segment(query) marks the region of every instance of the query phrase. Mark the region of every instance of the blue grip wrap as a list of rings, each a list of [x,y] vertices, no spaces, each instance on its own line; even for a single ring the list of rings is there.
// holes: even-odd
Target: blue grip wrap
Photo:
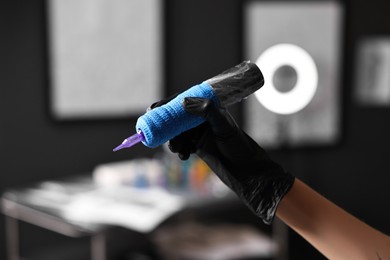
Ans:
[[[141,142],[146,146],[153,148],[163,144],[181,133],[197,126],[204,122],[203,118],[199,116],[193,115],[185,111],[182,105],[182,103],[185,97],[199,97],[211,99],[218,105],[218,99],[212,87],[208,83],[204,82],[194,86],[183,92],[166,104],[155,108],[149,111],[140,117],[138,119],[135,127],[137,132],[140,130],[144,135],[145,139]]]

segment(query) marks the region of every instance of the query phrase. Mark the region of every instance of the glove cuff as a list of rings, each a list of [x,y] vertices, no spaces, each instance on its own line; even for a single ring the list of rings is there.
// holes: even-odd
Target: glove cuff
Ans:
[[[269,174],[267,178],[262,177],[259,179],[252,179],[247,181],[245,191],[252,191],[248,193],[243,192],[244,200],[247,205],[256,215],[262,219],[265,224],[269,225],[272,223],[276,213],[277,208],[280,202],[285,195],[291,188],[294,182],[295,177],[289,173],[283,171],[283,173],[275,174],[277,173]]]

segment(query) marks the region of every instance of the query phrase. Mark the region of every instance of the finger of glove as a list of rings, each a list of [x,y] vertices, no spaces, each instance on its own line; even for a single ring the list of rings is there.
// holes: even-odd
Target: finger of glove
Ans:
[[[193,97],[189,97],[184,99],[183,104],[184,109],[189,113],[201,116],[208,122],[215,137],[221,139],[227,138],[231,136],[236,134],[238,128],[236,123],[227,110],[223,109],[217,108],[210,99]]]
[[[169,141],[168,146],[171,151],[171,152],[176,153],[181,160],[187,160],[189,157],[191,153],[190,154],[190,150],[188,147],[189,145],[185,142],[185,139],[180,136],[179,137],[173,138],[173,139]]]
[[[179,158],[180,159],[184,161],[189,159],[191,153],[188,148],[182,146],[181,138],[176,138],[169,140],[168,145],[169,150],[174,153],[176,153]]]
[[[177,153],[180,159],[184,160],[188,159],[191,153],[195,153],[197,148],[198,143],[199,145],[199,140],[203,134],[206,130],[207,127],[204,123],[194,128],[184,132],[170,140],[169,141],[168,146],[170,150],[174,153]]]
[[[147,110],[148,111],[152,109],[163,105],[174,99],[179,93],[176,93],[164,99],[160,100],[156,102],[155,102],[148,107]]]

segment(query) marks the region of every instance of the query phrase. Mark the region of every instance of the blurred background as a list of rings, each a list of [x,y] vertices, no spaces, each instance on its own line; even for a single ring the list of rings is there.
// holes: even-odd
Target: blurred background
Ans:
[[[121,22],[119,34],[130,35],[126,40],[141,38],[146,43],[150,40],[156,44],[129,44],[129,52],[139,54],[135,60],[123,59],[114,64],[104,64],[95,71],[79,71],[74,74],[60,74],[85,78],[73,80],[85,87],[83,94],[77,95],[80,85],[69,85],[68,79],[58,80],[58,68],[54,37],[61,29],[53,31],[53,15],[50,0],[2,1],[0,11],[1,27],[0,56],[1,75],[0,82],[0,191],[32,183],[93,172],[98,165],[144,158],[154,158],[165,153],[163,147],[151,149],[139,144],[130,149],[115,153],[111,150],[133,132],[136,119],[149,104],[165,96],[182,91],[239,63],[244,59],[256,60],[261,53],[248,53],[248,34],[247,7],[249,2],[259,4],[272,1],[208,0],[167,0],[152,4],[159,19],[150,19],[134,25],[135,21],[145,18],[141,12],[128,11],[138,19],[121,19],[132,24],[128,32]],[[304,143],[297,142],[294,123],[304,124],[305,114],[290,120],[283,115],[267,116],[274,123],[277,117],[282,121],[269,131],[277,131],[282,141],[266,143],[270,155],[292,173],[334,202],[364,221],[385,233],[390,233],[390,211],[387,207],[390,178],[387,170],[390,138],[390,125],[388,121],[390,110],[389,50],[390,24],[388,17],[388,4],[384,1],[337,1],[337,9],[330,14],[337,22],[326,27],[335,38],[330,44],[319,40],[321,32],[305,34],[304,38],[317,53],[323,48],[333,57],[330,62],[327,55],[312,55],[318,67],[320,78],[324,68],[329,68],[325,75],[333,78],[324,79],[332,92],[318,91],[324,95],[315,97],[317,104],[313,109],[325,116],[331,127],[312,140],[298,136]],[[56,234],[43,231],[34,225],[20,224],[21,252],[27,253],[54,243],[61,245],[57,251],[51,246],[53,257],[67,251],[68,241]],[[319,253],[295,233],[288,230],[287,259],[324,259]],[[103,91],[101,95],[91,96],[95,91],[93,82],[88,82],[88,72],[96,76],[105,70],[116,71],[115,67],[124,69],[121,74],[111,73],[109,77],[95,82],[106,82],[96,89]],[[239,124],[247,125],[246,120],[253,120],[244,102],[231,108]],[[0,259],[6,259],[6,229],[5,216],[0,215]],[[84,16],[62,8],[62,15],[68,15],[68,22]],[[126,57],[126,44],[122,43],[123,55],[114,47],[112,55]],[[146,237],[133,234],[130,241],[136,244]],[[109,41],[102,43],[106,57],[110,56]],[[134,108],[126,103],[127,95],[131,101],[141,100]],[[70,92],[56,97],[61,88],[73,88]],[[317,136],[316,120],[307,123]],[[102,31],[107,33],[116,28],[114,22]],[[290,81],[292,76],[288,71],[280,77]],[[128,76],[138,69],[138,81]],[[257,222],[245,212],[247,223]],[[125,8],[109,10],[121,10],[120,17],[126,17]],[[130,89],[123,88],[125,74]],[[58,98],[64,98],[64,106],[58,106]],[[95,103],[107,106],[103,113]],[[86,98],[78,102],[86,107],[75,105],[78,97]],[[294,6],[294,0],[280,3]],[[299,1],[308,4],[326,1]],[[95,1],[101,4],[99,11],[108,9],[102,8],[104,1]],[[315,16],[309,26],[316,27]],[[84,51],[99,52],[84,46]],[[99,37],[90,42],[100,42],[103,38]],[[239,216],[241,211],[227,213]],[[89,242],[78,240],[80,246]],[[151,10],[140,4],[139,9]],[[266,25],[271,32],[273,23]],[[303,31],[296,27],[298,36]],[[86,44],[81,34],[78,38]],[[264,136],[258,136],[260,144]],[[136,50],[142,46],[149,49]],[[116,13],[111,13],[110,17],[116,17]],[[329,104],[334,108],[328,112]],[[137,82],[142,86],[134,87]],[[126,67],[133,66],[133,71]]]

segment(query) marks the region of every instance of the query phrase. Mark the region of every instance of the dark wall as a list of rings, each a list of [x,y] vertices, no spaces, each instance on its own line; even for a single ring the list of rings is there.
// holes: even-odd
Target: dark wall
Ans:
[[[135,124],[135,119],[87,122],[61,123],[52,121],[47,110],[47,92],[49,85],[46,60],[45,1],[41,0],[20,1],[1,2],[0,62],[0,189],[32,181],[91,171],[96,164],[112,161],[144,156],[152,156],[155,151],[140,145],[126,152],[112,153],[112,148],[126,136]],[[346,2],[346,13],[343,79],[343,136],[340,144],[334,147],[294,151],[269,151],[273,156],[294,174],[301,178],[330,199],[373,226],[390,234],[390,211],[386,208],[389,191],[390,175],[387,170],[390,139],[390,108],[370,108],[357,105],[352,101],[353,80],[355,65],[355,50],[357,42],[363,35],[390,34],[390,21],[387,16],[388,9],[384,1],[374,0],[368,1],[358,0]],[[241,61],[241,0],[166,0],[165,84],[169,93],[180,91]],[[320,255],[298,236],[291,232],[291,255],[293,259],[320,259]],[[5,259],[4,224],[0,225],[0,258]]]

